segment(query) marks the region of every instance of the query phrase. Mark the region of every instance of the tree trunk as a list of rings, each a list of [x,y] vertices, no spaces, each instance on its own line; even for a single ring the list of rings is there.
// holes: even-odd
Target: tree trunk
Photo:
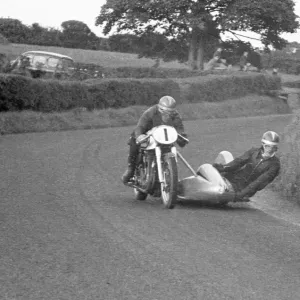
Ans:
[[[199,36],[197,52],[197,67],[199,70],[203,70],[204,68],[204,40],[203,33],[200,33]]]
[[[189,49],[189,64],[192,70],[195,70],[197,67],[195,59],[197,47],[197,33],[194,27],[192,30],[190,42]]]

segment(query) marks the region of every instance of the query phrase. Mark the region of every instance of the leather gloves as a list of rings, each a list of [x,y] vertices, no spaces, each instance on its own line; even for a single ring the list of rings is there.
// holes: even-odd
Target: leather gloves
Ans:
[[[184,147],[187,143],[188,145],[188,141],[187,141],[183,139],[179,136],[178,135],[177,143],[180,147]],[[187,138],[187,134],[185,133],[181,133],[182,136],[186,138]]]
[[[136,139],[136,143],[139,144],[148,136],[144,134],[139,135]]]

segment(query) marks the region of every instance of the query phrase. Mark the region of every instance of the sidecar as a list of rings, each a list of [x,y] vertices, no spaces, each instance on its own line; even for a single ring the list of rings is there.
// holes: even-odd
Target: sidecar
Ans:
[[[225,204],[229,202],[233,202],[235,197],[234,198],[234,193],[230,192],[224,192],[222,188],[213,184],[200,175],[195,176],[191,176],[183,179],[178,182],[178,200],[194,200],[206,202],[213,204]]]
[[[229,202],[237,202],[235,198],[235,192],[228,192],[224,191],[224,188],[209,181],[203,176],[197,174],[194,170],[180,153],[178,151],[178,156],[192,173],[193,175],[189,177],[179,180],[178,185],[178,200],[193,200],[202,201],[206,203],[215,204],[226,204]],[[215,163],[226,164],[234,159],[231,153],[227,151],[220,152],[215,161]],[[243,200],[238,200],[241,202],[246,202],[250,200],[245,199]]]

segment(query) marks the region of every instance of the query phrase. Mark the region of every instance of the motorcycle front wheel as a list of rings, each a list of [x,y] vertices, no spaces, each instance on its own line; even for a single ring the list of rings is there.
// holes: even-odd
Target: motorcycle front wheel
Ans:
[[[161,194],[162,200],[164,207],[170,209],[174,208],[175,205],[177,200],[177,192],[178,174],[177,163],[175,157],[172,153],[167,153],[169,154],[164,155],[162,165],[162,170],[164,182],[161,183]]]

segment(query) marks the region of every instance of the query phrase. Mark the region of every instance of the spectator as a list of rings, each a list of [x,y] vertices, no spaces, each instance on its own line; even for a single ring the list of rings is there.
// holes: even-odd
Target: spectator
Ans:
[[[247,71],[250,65],[250,63],[248,61],[248,53],[246,50],[241,57],[239,63],[240,67],[240,71]]]
[[[205,70],[213,70],[218,64],[219,56],[214,56],[207,64],[206,63]]]
[[[28,68],[30,65],[30,58],[25,56],[22,56],[20,59],[13,63],[13,68],[11,71],[12,74],[20,75],[28,77],[33,77],[28,69]]]
[[[221,60],[222,54],[223,49],[220,47],[218,48],[217,49],[214,53],[213,56],[213,58],[218,57],[218,62],[220,58]]]
[[[257,68],[257,71],[260,72],[261,72],[262,68],[261,58],[261,54],[259,48],[255,48],[254,52],[252,53],[251,53],[250,57],[251,65],[252,65]]]

